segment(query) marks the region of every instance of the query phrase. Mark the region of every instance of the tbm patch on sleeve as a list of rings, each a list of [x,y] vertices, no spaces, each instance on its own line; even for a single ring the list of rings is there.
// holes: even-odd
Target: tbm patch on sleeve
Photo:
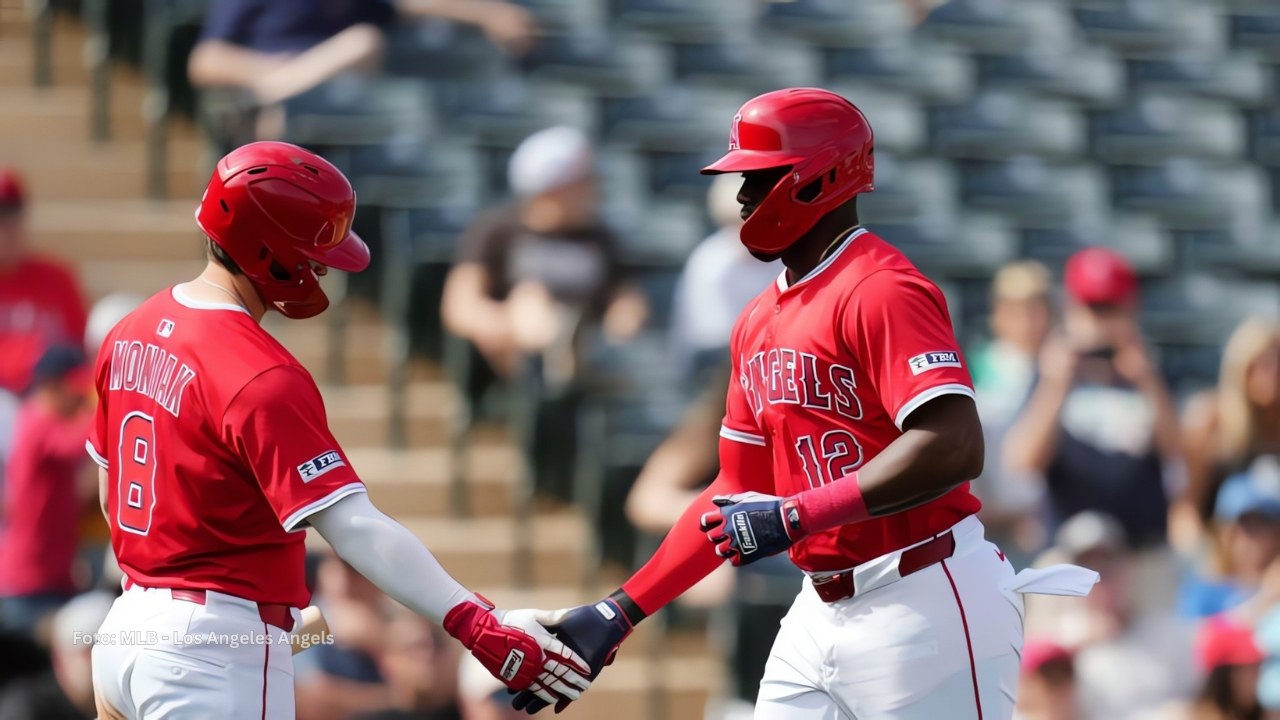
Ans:
[[[297,469],[304,483],[309,482],[332,470],[345,466],[345,462],[340,454],[335,450],[331,450],[299,465]]]
[[[930,370],[949,367],[958,368],[962,367],[958,351],[932,351],[911,357],[908,362],[914,376]]]

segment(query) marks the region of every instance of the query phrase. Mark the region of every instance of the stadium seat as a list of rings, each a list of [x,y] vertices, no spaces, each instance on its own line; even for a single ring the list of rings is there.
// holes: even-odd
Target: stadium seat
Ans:
[[[481,84],[454,83],[438,86],[435,92],[452,132],[482,144],[512,148],[533,132],[555,125],[570,125],[592,132],[596,121],[595,96],[588,91],[569,85],[554,83],[536,83],[516,75],[505,75],[490,82]]]
[[[1280,234],[1272,230],[1269,216],[1252,216],[1234,216],[1225,227],[1183,231],[1178,236],[1185,264],[1189,267],[1226,270],[1246,275],[1264,275],[1273,277],[1280,272]]]
[[[1244,11],[1234,14],[1229,18],[1231,42],[1234,47],[1247,48],[1261,53],[1273,61],[1280,59],[1280,15],[1277,15],[1275,5],[1268,2],[1264,5],[1259,5],[1254,11]]]
[[[429,204],[476,206],[485,194],[483,158],[477,149],[460,143],[388,143],[380,145],[355,146],[348,149],[346,170],[353,179],[363,205],[402,208],[414,208]]]
[[[695,202],[704,200],[711,177],[700,175],[700,169],[716,160],[723,154],[724,142],[701,152],[675,152],[653,151],[646,153],[648,162],[650,191],[655,195],[665,197],[683,197]]]
[[[827,88],[854,102],[867,116],[875,132],[875,143],[877,150],[901,154],[915,154],[927,145],[928,126],[927,117],[921,104],[914,96],[878,85],[844,82],[828,84]]]
[[[1082,217],[1099,217],[1105,215],[1108,204],[1105,178],[1099,168],[1081,164],[1051,164],[1032,156],[1022,156],[1005,161],[969,164],[962,168],[962,197],[969,207],[991,210],[1007,215],[1022,227],[1054,228],[1067,226],[1079,222]]]
[[[1130,76],[1137,87],[1146,89],[1169,90],[1194,94],[1247,106],[1260,106],[1269,102],[1274,95],[1272,74],[1250,54],[1239,53],[1222,57],[1183,53],[1167,58],[1129,61]]]
[[[607,21],[605,4],[596,0],[511,0],[532,12],[540,28],[553,32],[565,30],[598,30],[604,27]]]
[[[1176,158],[1151,166],[1116,166],[1110,170],[1116,206],[1122,209],[1155,213],[1173,229],[1226,228],[1237,217],[1252,217],[1266,212],[1270,202],[1269,180],[1259,168],[1243,165],[1214,165],[1186,158]]]
[[[1070,256],[1083,248],[1096,245],[1112,248],[1126,257],[1138,273],[1147,276],[1162,274],[1172,270],[1176,260],[1173,240],[1166,228],[1153,217],[1127,213],[1116,213],[1093,221],[1054,228],[1029,228],[1023,232],[1023,255],[1040,261],[1051,267],[1062,267]]]
[[[632,94],[654,89],[667,79],[666,69],[671,65],[665,48],[655,43],[631,40],[624,42],[602,31],[591,30],[562,34],[543,34],[531,51],[519,60],[523,71],[535,78],[586,86],[599,93],[616,94]]]
[[[1249,156],[1258,162],[1274,167],[1280,167],[1280,110],[1273,109],[1268,111],[1255,114],[1252,119],[1252,150]],[[1280,204],[1275,206],[1280,209]]]
[[[1094,118],[1092,143],[1094,156],[1115,163],[1138,163],[1156,161],[1172,156],[1183,156],[1222,160],[1241,158],[1245,152],[1246,133],[1243,119],[1237,111],[1224,104],[1172,95],[1151,93],[1137,96],[1123,108],[1097,113]]]
[[[742,91],[711,88],[690,88],[673,84],[652,94],[638,97],[603,98],[603,131],[606,138],[615,142],[632,144],[649,150],[700,152],[712,147],[722,147],[727,139],[732,118],[739,108],[751,95]]]
[[[1058,3],[1039,0],[952,0],[933,10],[920,27],[924,36],[957,44],[979,53],[1008,52],[1025,50],[1036,47],[1059,47],[1075,45],[1070,17]]]
[[[310,91],[289,99],[285,104],[286,124],[285,137],[293,142],[305,145],[338,145],[383,144],[391,137],[425,138],[435,132],[434,105],[429,89],[419,81],[411,79],[384,79],[373,81],[355,76],[341,76]]]
[[[980,56],[978,64],[982,87],[1030,91],[1077,101],[1091,105],[1106,105],[1117,101],[1125,91],[1125,67],[1104,48],[1092,47],[1076,47],[1067,49],[1035,48],[1016,53]]]
[[[1016,257],[1018,242],[1016,232],[1002,217],[986,213],[966,213],[956,221],[940,227],[928,226],[922,223],[888,224],[868,223],[869,228],[899,249],[926,274],[938,278],[988,277],[1001,265]]]
[[[828,84],[843,83],[870,83],[901,92],[908,92],[930,102],[950,103],[959,102],[972,94],[976,77],[974,62],[970,56],[945,45],[922,42],[901,42],[858,48],[831,48],[824,52],[825,77]]]
[[[820,73],[821,60],[816,51],[803,44],[786,42],[771,38],[766,43],[752,37],[718,42],[674,43],[675,62],[674,66],[677,79],[691,85],[740,88],[750,96],[783,87],[806,86]]]
[[[903,38],[911,31],[911,21],[906,5],[899,0],[862,0],[856,3],[844,0],[794,0],[787,2],[767,2],[760,21],[761,26],[777,32],[793,36],[820,46],[848,47],[883,43],[887,39]]]
[[[637,204],[629,207],[616,206],[617,215],[610,215],[607,219],[620,237],[622,261],[632,267],[678,267],[693,249],[710,231],[703,204],[690,201],[656,199],[642,205]]]
[[[1090,3],[1074,9],[1076,19],[1085,37],[1089,42],[1109,47],[1123,56],[1133,58],[1160,57],[1188,51],[1216,53],[1222,51],[1225,34],[1225,19],[1212,4],[1194,2],[1190,0],[1120,0],[1101,4]]]
[[[999,90],[982,91],[963,106],[939,108],[931,113],[934,149],[942,155],[959,158],[986,159],[1000,159],[1023,154],[1051,157],[1070,157],[1080,154],[1086,146],[1086,124],[1074,106],[1061,101],[1034,98],[1022,93]]]
[[[395,23],[388,31],[384,71],[391,76],[453,81],[483,78],[497,73],[502,63],[502,52],[476,29],[440,20],[421,20],[423,21]]]
[[[1280,292],[1274,283],[1245,281],[1239,278],[1222,277],[1201,273],[1179,275],[1145,284],[1141,296],[1143,326],[1146,333],[1158,342],[1206,345],[1217,345],[1223,343],[1238,321],[1251,315],[1280,316]]]
[[[1025,47],[1028,39],[1015,19],[1015,3],[1011,0],[953,0],[939,6],[926,19],[921,28],[929,36],[960,44],[970,48],[991,51],[1005,51]]]
[[[727,38],[745,33],[752,24],[755,12],[753,5],[734,0],[611,0],[616,25],[624,29],[648,32],[668,39],[694,42]]]
[[[923,224],[929,227],[941,228],[953,225],[958,212],[957,201],[959,190],[956,170],[950,163],[936,159],[900,160],[887,153],[876,152],[875,191],[859,197],[858,206],[860,218],[869,225]]]

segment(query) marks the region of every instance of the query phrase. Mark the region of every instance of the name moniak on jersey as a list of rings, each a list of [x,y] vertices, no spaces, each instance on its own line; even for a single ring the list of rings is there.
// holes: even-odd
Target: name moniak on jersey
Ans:
[[[175,417],[179,416],[182,398],[187,388],[197,375],[188,365],[158,346],[137,341],[120,340],[114,343],[110,372],[109,391],[121,390],[136,392],[154,401]]]

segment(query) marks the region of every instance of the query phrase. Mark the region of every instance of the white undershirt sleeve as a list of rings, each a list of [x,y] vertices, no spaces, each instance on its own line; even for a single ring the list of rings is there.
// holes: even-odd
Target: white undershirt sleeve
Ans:
[[[451,577],[434,556],[408,529],[383,513],[374,506],[366,493],[357,493],[344,497],[332,505],[309,516],[308,521],[333,548],[339,556],[391,597],[417,613],[440,622],[452,607],[473,597],[472,593]]]

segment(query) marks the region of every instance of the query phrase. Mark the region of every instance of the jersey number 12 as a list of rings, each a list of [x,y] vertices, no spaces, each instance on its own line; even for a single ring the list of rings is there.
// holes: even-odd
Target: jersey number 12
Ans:
[[[816,441],[814,435],[803,435],[795,442],[795,447],[800,457],[801,465],[810,487],[816,487],[832,482],[845,476],[857,469],[863,462],[862,448],[852,434],[844,430],[832,430],[824,433]]]

